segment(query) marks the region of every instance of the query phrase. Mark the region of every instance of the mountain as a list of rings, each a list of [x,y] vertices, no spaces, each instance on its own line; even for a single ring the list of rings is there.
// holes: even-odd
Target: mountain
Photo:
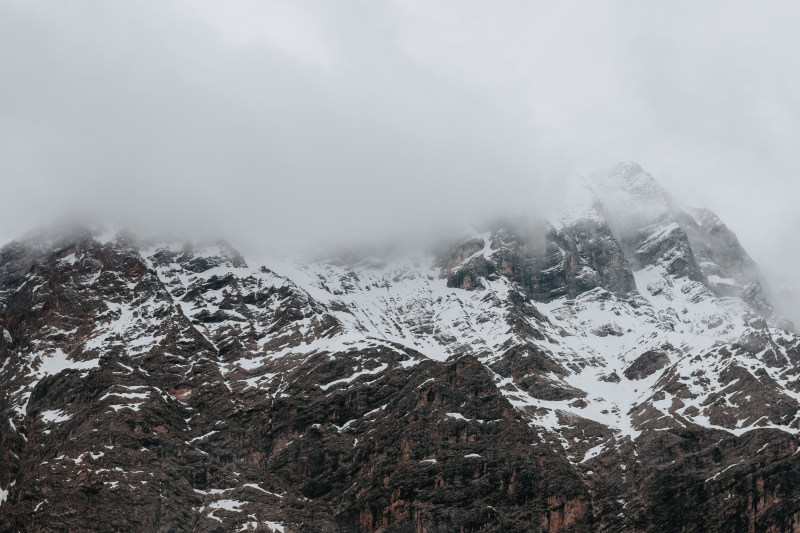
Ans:
[[[776,313],[760,284],[757,267],[729,228],[711,211],[681,208],[639,165],[627,163],[575,183],[563,212],[549,220],[518,218],[493,222],[432,250],[376,257],[352,255],[307,261],[251,257],[222,242],[193,242],[69,227],[32,234],[0,249],[0,415],[0,531],[279,531],[283,532],[594,531],[800,531],[800,340],[791,323]]]

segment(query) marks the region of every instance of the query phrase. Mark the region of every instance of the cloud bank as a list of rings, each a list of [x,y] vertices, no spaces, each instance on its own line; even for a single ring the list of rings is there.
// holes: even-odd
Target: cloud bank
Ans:
[[[734,229],[777,289],[786,289],[782,303],[800,320],[800,303],[788,296],[797,289],[796,266],[800,261],[799,216],[795,205],[800,192],[800,65],[793,56],[800,47],[800,5],[795,2],[503,2],[346,2],[166,1],[154,3],[6,0],[0,4],[0,163],[0,240],[7,241],[61,214],[76,212],[240,235],[266,246],[318,245],[391,235],[422,235],[430,228],[499,213],[544,213],[561,198],[563,179],[627,160],[637,160],[683,203],[712,207]]]

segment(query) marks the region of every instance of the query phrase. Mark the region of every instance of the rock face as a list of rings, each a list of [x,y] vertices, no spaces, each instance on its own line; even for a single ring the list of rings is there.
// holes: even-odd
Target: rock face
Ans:
[[[759,283],[757,269],[736,238],[710,211],[677,208],[650,175],[628,163],[580,184],[562,215],[544,224],[500,222],[434,253],[379,259],[296,262],[242,256],[226,243],[184,243],[76,228],[30,236],[0,249],[0,531],[361,531],[365,532],[536,531],[800,531],[800,339],[772,308]]]
[[[624,372],[624,376],[630,380],[636,380],[645,378],[660,370],[669,364],[670,360],[669,356],[662,350],[648,350],[640,356],[636,358]]]

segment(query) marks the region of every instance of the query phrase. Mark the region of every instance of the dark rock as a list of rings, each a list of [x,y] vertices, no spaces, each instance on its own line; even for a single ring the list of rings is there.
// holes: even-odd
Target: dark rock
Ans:
[[[642,379],[651,375],[668,365],[670,361],[669,357],[664,351],[658,350],[648,350],[636,358],[627,369],[623,373],[626,378],[633,380]]]

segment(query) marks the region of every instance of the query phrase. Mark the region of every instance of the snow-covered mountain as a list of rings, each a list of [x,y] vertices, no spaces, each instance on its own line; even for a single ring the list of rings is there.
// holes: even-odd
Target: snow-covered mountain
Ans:
[[[0,250],[0,385],[0,411],[7,422],[0,436],[0,530],[218,531],[655,531],[800,531],[800,340],[790,322],[777,314],[760,286],[758,269],[732,232],[712,211],[679,207],[649,174],[633,163],[575,182],[561,213],[547,222],[521,218],[485,225],[437,249],[390,256],[304,261],[242,255],[225,243],[197,244],[83,229],[35,234]]]

